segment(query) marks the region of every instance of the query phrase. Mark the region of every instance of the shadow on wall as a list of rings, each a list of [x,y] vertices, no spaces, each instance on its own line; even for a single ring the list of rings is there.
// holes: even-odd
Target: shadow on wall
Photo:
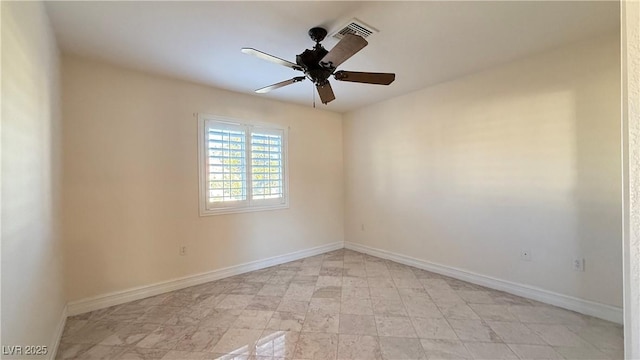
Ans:
[[[495,277],[617,306],[622,302],[620,131],[618,55],[612,42],[605,46],[568,48],[426,89],[351,115],[348,127],[357,143],[349,156],[362,164],[348,174],[351,191],[347,205],[358,210],[354,218],[369,224],[366,233],[361,232],[360,224],[350,224],[351,230],[364,244]],[[586,272],[573,271],[573,258],[586,258]],[[521,261],[519,254],[523,249],[533,253],[533,261]]]

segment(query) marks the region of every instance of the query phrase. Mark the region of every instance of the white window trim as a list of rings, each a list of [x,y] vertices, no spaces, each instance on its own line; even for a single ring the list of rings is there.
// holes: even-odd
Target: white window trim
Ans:
[[[198,114],[198,158],[199,180],[199,216],[207,216],[272,210],[289,209],[288,148],[288,127],[283,127],[279,125],[256,121],[238,120],[214,115],[204,114]],[[207,152],[205,146],[206,141],[205,136],[206,123],[208,120],[247,127],[251,130],[253,128],[261,128],[282,130],[283,136],[282,154],[283,178],[283,199],[277,203],[273,203],[268,200],[258,200],[258,205],[251,200],[251,170],[250,147],[251,133],[248,132],[245,137],[248,145],[246,153],[247,159],[247,200],[238,205],[212,208],[207,208],[207,170],[206,163]]]

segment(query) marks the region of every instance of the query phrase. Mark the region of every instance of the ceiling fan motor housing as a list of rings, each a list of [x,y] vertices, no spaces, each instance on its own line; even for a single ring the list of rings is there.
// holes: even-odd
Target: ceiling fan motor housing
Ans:
[[[317,85],[323,85],[327,83],[330,75],[335,71],[335,67],[323,65],[319,62],[328,52],[323,46],[318,43],[312,49],[308,49],[296,56],[296,63],[301,67],[302,67],[305,74],[309,79]]]
[[[326,36],[327,34],[327,30],[321,27],[314,27],[309,30],[308,33],[311,39],[317,43],[321,42]]]

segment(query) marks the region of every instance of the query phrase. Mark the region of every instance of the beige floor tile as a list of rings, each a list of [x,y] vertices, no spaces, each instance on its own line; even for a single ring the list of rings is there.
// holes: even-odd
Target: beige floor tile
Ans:
[[[319,298],[315,298],[310,300],[309,305],[308,312],[327,314],[336,314],[340,313],[341,301],[340,299]]]
[[[388,277],[368,277],[367,280],[370,288],[390,288],[395,289],[396,287],[395,283],[392,278]]]
[[[319,266],[311,266],[307,267],[304,267],[299,270],[298,275],[307,276],[319,276],[320,271],[321,267]]]
[[[509,308],[510,312],[516,316],[520,321],[528,323],[560,324],[567,325],[586,325],[585,317],[570,311],[545,305],[541,306],[516,305]]]
[[[333,268],[322,267],[320,271],[320,276],[327,276],[340,277],[344,276],[345,270],[342,268]]]
[[[418,337],[425,339],[458,340],[458,337],[445,318],[417,318],[413,317],[411,320]]]
[[[484,320],[507,321],[519,321],[519,319],[509,311],[509,306],[507,305],[476,304],[469,304],[469,307]]]
[[[344,276],[342,282],[343,280],[343,287],[368,288],[368,282],[366,279],[366,273],[362,270],[362,276],[359,277],[351,274],[356,274],[360,275],[361,273],[357,272],[347,269],[348,276]]]
[[[316,286],[312,298],[324,298],[341,299],[342,295],[342,287],[338,286]]]
[[[64,360],[79,359],[81,355],[96,344],[81,344],[61,343],[58,348],[56,355],[56,360]]]
[[[493,330],[483,322],[479,320],[461,320],[449,319],[448,321],[460,340],[464,342],[470,341],[485,342],[502,342],[501,340]]]
[[[367,274],[365,269],[363,268],[346,268],[343,273],[345,278],[346,277],[351,277],[360,278],[364,280],[366,283],[366,278]],[[367,285],[363,285],[368,287],[368,282]],[[358,286],[356,285],[350,285],[353,286]]]
[[[122,328],[117,329],[114,334],[109,336],[100,342],[101,345],[120,346],[127,346],[134,345],[141,340],[160,327],[158,325],[150,324],[130,324]]]
[[[426,355],[419,339],[415,338],[389,337],[380,337],[379,340],[383,359],[388,360],[408,360],[427,359]]]
[[[284,284],[265,284],[257,294],[259,296],[272,296],[281,297],[285,294],[288,287],[288,285]]]
[[[252,301],[255,295],[245,295],[229,294],[221,301],[215,305],[215,308],[224,309],[231,309],[242,310],[246,308]]]
[[[464,304],[465,302],[458,294],[457,292],[453,290],[431,289],[426,288],[427,291],[433,302],[437,304],[446,303],[457,303]]]
[[[391,275],[387,268],[381,267],[377,267],[367,266],[365,270],[368,278],[386,278],[390,280],[392,283],[391,279]],[[371,287],[371,282],[370,285]]]
[[[86,325],[91,321],[87,320],[83,320],[77,319],[67,318],[63,334],[62,339],[63,340],[73,334],[80,329]]]
[[[516,322],[487,321],[486,324],[505,342],[511,344],[522,344],[541,345],[545,345],[546,343],[530,329],[522,323]]]
[[[453,340],[421,339],[421,343],[425,352],[427,359],[471,359],[471,355],[461,341]]]
[[[600,349],[620,349],[624,347],[623,327],[601,326],[573,325],[568,325],[567,328],[581,338]]]
[[[476,342],[472,343],[464,343],[471,355],[472,355],[473,359],[484,360],[511,359],[518,359],[518,357],[507,345],[500,343],[491,343]]]
[[[235,288],[233,290],[229,291],[229,294],[244,295],[255,295],[261,290],[264,285],[265,284],[259,283],[249,283],[245,282],[240,284]]]
[[[316,285],[317,287],[321,287],[332,286],[341,287],[342,285],[342,276],[319,276]]]
[[[428,290],[440,290],[453,291],[453,290],[445,280],[437,278],[422,278],[424,279],[420,279],[420,281],[425,289]]]
[[[83,320],[96,321],[103,320],[105,316],[106,316],[120,308],[129,304],[123,304],[106,308],[97,310],[91,312],[75,315],[68,318],[71,320]],[[169,294],[165,294],[164,297],[171,295]]]
[[[320,333],[301,333],[295,350],[293,358],[296,359],[324,360],[331,360],[337,358],[338,342],[338,334]]]
[[[360,335],[368,335],[377,336],[376,324],[374,316],[370,315],[359,315],[341,314],[339,324],[339,334]]]
[[[373,315],[373,310],[372,305],[370,299],[354,299],[350,298],[347,300],[342,300],[340,309],[340,313],[344,314],[363,315]]]
[[[184,338],[184,336],[192,334],[196,331],[196,327],[192,326],[162,325],[136,344],[137,347],[145,348],[162,349],[173,350],[180,340]]]
[[[468,303],[483,304],[495,304],[495,302],[488,292],[482,291],[458,290],[456,292],[464,301]]]
[[[373,311],[375,315],[396,316],[408,316],[406,309],[403,302],[399,299],[395,300],[391,300],[375,298],[372,301]]]
[[[256,295],[252,300],[247,306],[244,310],[252,310],[271,311],[275,311],[278,307],[282,299],[282,296],[268,296]]]
[[[624,359],[624,348],[610,349],[605,349],[601,348],[598,350],[606,355],[607,355],[608,359]]]
[[[548,344],[554,346],[579,347],[588,347],[588,343],[563,325],[537,324],[526,324],[532,330]]]
[[[316,286],[308,285],[290,284],[288,288],[284,295],[283,300],[305,301],[309,301],[311,299]]]
[[[411,267],[406,266],[402,268],[392,269],[390,267],[390,273],[392,278],[397,279],[417,279],[416,275],[413,272]],[[392,264],[394,263],[390,263],[388,264]]]
[[[159,306],[150,306],[146,312],[139,318],[138,318],[136,322],[156,324],[163,324],[169,320],[175,314],[184,308],[178,307],[161,305]]]
[[[379,336],[392,337],[397,337],[416,338],[417,336],[410,319],[407,317],[402,317],[382,316],[376,315],[375,318],[376,322],[376,326]]]
[[[563,359],[563,357],[559,354],[551,347],[547,345],[538,345],[516,344],[508,344],[512,351],[522,359],[534,360],[549,359],[549,360],[556,359]]]
[[[200,321],[199,326],[205,328],[222,328],[226,329],[232,326],[241,314],[243,310],[223,309],[212,309],[210,313]]]
[[[189,306],[195,303],[196,295],[187,289],[183,289],[172,293],[160,305],[169,306],[181,307]]]
[[[109,360],[117,358],[124,353],[128,349],[125,347],[115,346],[99,345],[95,345],[85,352],[80,356],[81,359],[92,360]]]
[[[218,328],[199,328],[195,332],[186,334],[180,338],[174,350],[194,352],[200,352],[202,351],[207,352],[213,349],[213,348],[226,332],[226,329]]]
[[[473,320],[478,320],[482,319],[472,310],[472,308],[465,304],[455,303],[438,303],[438,308],[445,318],[450,319]]]
[[[287,299],[283,299],[280,303],[276,311],[281,312],[287,312],[305,314],[309,307],[309,301],[300,301]]]
[[[256,348],[255,352],[256,356],[262,356],[270,358],[292,358],[298,341],[300,333],[296,332],[265,330],[256,344]]]
[[[369,288],[370,294],[372,299],[396,300],[400,301],[402,299],[401,298],[397,289],[393,288]]]
[[[417,297],[424,297],[429,300],[431,301],[431,299],[428,294],[428,292],[422,287],[418,287],[420,288],[399,288],[397,289],[399,294],[402,299],[406,298]]]
[[[157,349],[149,349],[143,348],[133,347],[129,348],[116,359],[121,360],[158,360],[163,359],[165,355],[169,352],[169,350]]]
[[[192,307],[186,307],[174,313],[164,324],[169,325],[198,325],[207,315],[213,311],[213,307],[207,307],[196,306]]]
[[[427,298],[418,296],[411,297],[406,297],[402,300],[409,316],[413,317],[430,318],[442,318],[443,316],[436,304],[431,301]]]
[[[562,355],[565,359],[578,360],[607,360],[611,358],[608,355],[600,351],[594,347],[589,345],[584,345],[586,346],[577,347],[555,346],[553,347],[556,352]]]
[[[371,295],[369,292],[369,287],[365,286],[366,287],[348,286],[342,286],[342,300],[350,300],[367,299],[371,299]]]
[[[131,322],[138,320],[141,316],[145,314],[149,307],[143,305],[137,304],[125,304],[125,305],[106,315],[101,319],[108,321]]]
[[[393,278],[394,283],[397,288],[422,288],[422,285],[420,281],[415,278]]]
[[[315,287],[318,279],[318,276],[301,275],[297,275],[291,280],[290,285],[293,284],[301,286],[311,286]]]
[[[375,360],[382,359],[382,354],[378,338],[374,336],[340,334],[339,337],[338,354],[337,358],[341,360]]]
[[[303,326],[306,314],[297,313],[281,312],[274,312],[274,313],[266,327],[267,330],[294,331],[301,331]]]
[[[130,324],[115,322],[98,320],[98,321],[88,323],[73,333],[67,336],[63,336],[63,342],[75,344],[97,344],[109,337],[117,333],[121,329],[126,327]]]
[[[329,313],[320,313],[308,312],[305,318],[302,330],[304,332],[315,332],[334,333],[338,333],[339,327],[339,314]]]
[[[262,330],[266,327],[273,314],[273,311],[249,310],[243,310],[236,320],[231,326],[232,328],[241,329],[258,329]]]
[[[214,353],[220,353],[242,355],[250,355],[254,353],[256,344],[260,337],[263,331],[261,330],[237,329],[229,329],[211,350]]]

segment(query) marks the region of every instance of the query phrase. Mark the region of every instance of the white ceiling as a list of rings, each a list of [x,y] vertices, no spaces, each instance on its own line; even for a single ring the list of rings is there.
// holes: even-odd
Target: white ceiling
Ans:
[[[244,93],[253,93],[255,89],[300,75],[297,71],[240,53],[240,47],[252,47],[294,62],[295,55],[314,45],[306,33],[312,26],[324,26],[331,33],[352,18],[356,17],[381,31],[368,38],[369,45],[342,65],[339,69],[357,71],[396,72],[396,81],[389,86],[371,85],[331,81],[337,99],[326,106],[329,110],[344,112],[564,44],[619,28],[619,5],[617,1],[553,2],[534,1],[476,2],[333,2],[327,1],[271,2],[48,2],[47,7],[59,44],[63,51],[153,73],[157,73]],[[260,96],[311,106],[313,90],[311,81],[304,81]],[[322,43],[329,50],[338,41],[328,38]]]

